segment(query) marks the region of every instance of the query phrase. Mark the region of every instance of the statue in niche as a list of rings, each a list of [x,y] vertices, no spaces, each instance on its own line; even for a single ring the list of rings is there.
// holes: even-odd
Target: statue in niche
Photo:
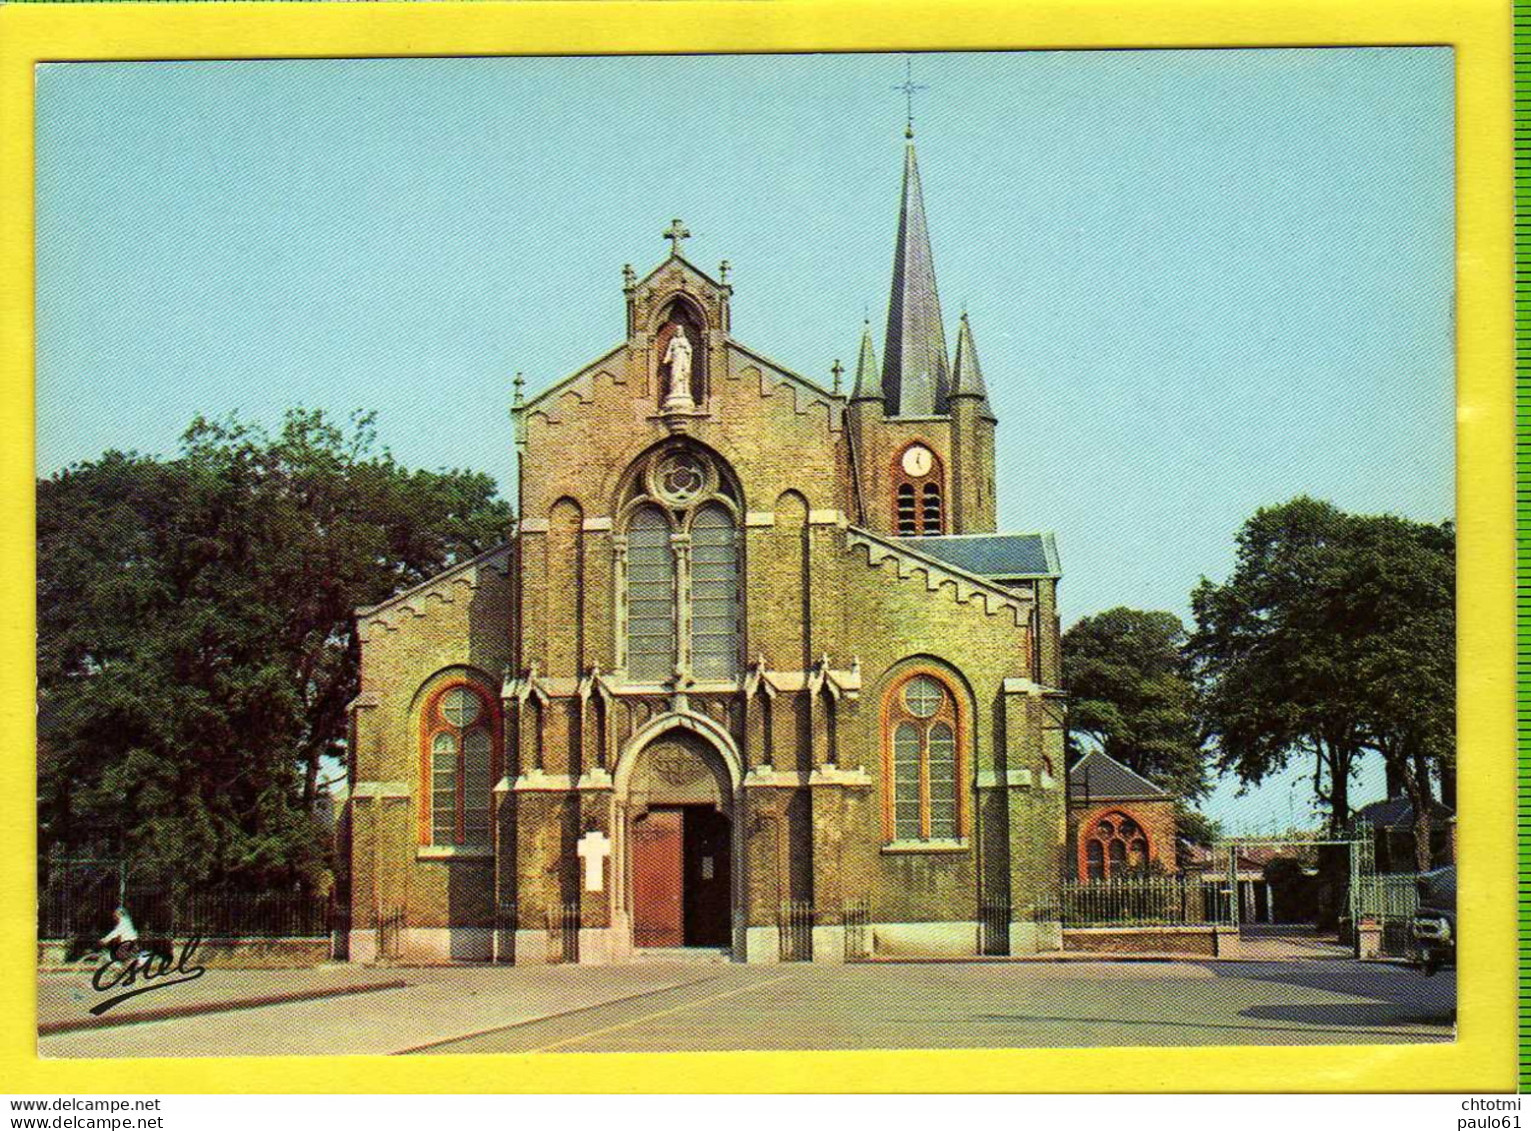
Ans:
[[[691,409],[694,405],[691,390],[692,356],[693,348],[683,324],[674,321],[663,361],[668,368],[668,377],[662,411],[678,411]]]

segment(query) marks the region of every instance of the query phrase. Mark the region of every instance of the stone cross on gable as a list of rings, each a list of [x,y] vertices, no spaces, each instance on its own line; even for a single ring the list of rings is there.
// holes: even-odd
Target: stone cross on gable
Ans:
[[[682,222],[679,218],[675,218],[666,232],[662,233],[663,237],[672,241],[672,255],[679,257],[682,253],[682,241],[691,237],[689,230],[684,227]]]
[[[610,853],[610,839],[601,830],[591,830],[582,836],[577,845],[577,854],[584,864],[584,890],[588,892],[602,892],[604,888],[604,861]]]

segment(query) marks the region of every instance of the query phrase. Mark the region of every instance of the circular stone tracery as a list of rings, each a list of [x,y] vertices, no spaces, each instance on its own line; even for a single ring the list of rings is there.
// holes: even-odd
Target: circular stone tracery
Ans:
[[[684,506],[709,493],[711,476],[708,467],[700,457],[688,451],[671,451],[656,460],[651,476],[651,485],[654,493],[671,505]]]
[[[928,676],[920,675],[909,681],[905,688],[904,699],[907,709],[918,718],[931,718],[939,709],[943,700],[943,694],[939,683]]]

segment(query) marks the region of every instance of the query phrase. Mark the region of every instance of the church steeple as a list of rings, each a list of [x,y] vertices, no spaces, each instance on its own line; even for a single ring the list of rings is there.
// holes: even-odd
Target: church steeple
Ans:
[[[863,335],[854,380],[852,396],[853,401],[880,399],[882,395],[880,389],[880,379],[869,322],[864,324]]]
[[[886,411],[891,416],[928,416],[946,413],[950,385],[947,352],[914,144],[911,136],[906,148],[897,239],[895,251],[882,376],[882,388]]]
[[[961,316],[958,341],[955,356],[951,397],[968,395],[986,399],[986,391],[967,314],[965,310]]]

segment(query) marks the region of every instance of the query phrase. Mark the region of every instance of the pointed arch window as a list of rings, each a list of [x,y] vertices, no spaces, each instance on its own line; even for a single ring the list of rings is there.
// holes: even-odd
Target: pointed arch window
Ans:
[[[943,511],[940,485],[935,482],[926,482],[922,489],[921,528],[920,533],[926,535],[938,535],[943,533]]]
[[[691,661],[694,674],[701,679],[727,679],[737,675],[739,660],[739,561],[737,533],[734,518],[723,505],[712,503],[701,507],[692,523],[690,564],[691,570]]]
[[[499,768],[501,740],[498,713],[488,692],[472,684],[458,681],[431,695],[422,714],[422,773],[420,842],[429,845],[488,847],[492,841],[492,790]]]
[[[1114,811],[1101,816],[1084,829],[1082,870],[1084,879],[1095,880],[1118,878],[1148,870],[1150,857],[1148,836],[1139,823],[1129,813]]]
[[[643,506],[634,513],[628,528],[627,559],[627,659],[629,675],[639,681],[662,681],[674,675],[676,663],[676,569],[669,522],[657,506]]]
[[[961,721],[958,698],[943,680],[921,671],[896,684],[885,703],[885,835],[892,842],[958,842],[965,835],[962,790]]]
[[[902,536],[914,536],[919,534],[919,516],[917,511],[916,494],[913,485],[906,483],[898,485],[896,499],[898,533]]]
[[[891,468],[893,488],[893,519],[897,534],[902,537],[937,535],[944,533],[944,500],[943,487],[944,473],[941,459],[931,446],[916,440],[905,446],[895,457]]]

